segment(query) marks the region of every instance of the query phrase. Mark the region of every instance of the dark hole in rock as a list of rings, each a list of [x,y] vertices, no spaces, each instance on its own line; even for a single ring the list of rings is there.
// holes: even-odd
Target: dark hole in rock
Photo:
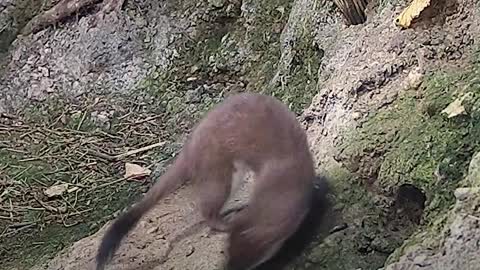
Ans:
[[[402,184],[398,189],[396,195],[395,201],[394,208],[398,217],[407,217],[408,219],[416,224],[420,223],[423,212],[427,198],[425,194],[422,190],[415,186],[411,184]]]

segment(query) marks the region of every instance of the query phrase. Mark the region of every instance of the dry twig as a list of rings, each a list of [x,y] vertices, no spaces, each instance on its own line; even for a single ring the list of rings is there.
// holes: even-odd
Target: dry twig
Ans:
[[[26,35],[37,32],[49,25],[56,23],[78,11],[81,8],[98,2],[101,0],[62,0],[51,9],[41,14],[36,16],[23,28],[22,33],[24,35]]]
[[[129,156],[133,155],[150,150],[157,147],[161,147],[161,146],[165,145],[165,142],[160,142],[154,144],[143,147],[142,147],[138,149],[131,150],[122,154],[120,154],[113,156],[106,154],[98,152],[92,150],[88,150],[88,153],[95,156],[105,159],[109,161],[117,161]]]

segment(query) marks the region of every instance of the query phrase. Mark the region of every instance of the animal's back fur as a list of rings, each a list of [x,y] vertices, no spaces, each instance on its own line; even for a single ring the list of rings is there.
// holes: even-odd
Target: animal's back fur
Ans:
[[[310,155],[306,135],[304,130],[288,107],[275,98],[265,95],[250,93],[242,93],[226,99],[206,115],[204,119],[196,126],[185,149],[190,153],[194,153],[196,157],[190,157],[189,160],[202,159],[207,153],[211,155],[216,152],[224,158],[226,152],[229,158],[241,159],[254,170],[261,165],[263,161],[299,155]]]
[[[230,194],[232,172],[236,163],[246,164],[255,174],[254,194],[247,207],[233,217],[230,240],[228,249],[232,267],[244,267],[235,263],[240,260],[244,250],[256,251],[248,256],[252,260],[244,265],[248,269],[271,256],[281,245],[285,239],[295,231],[308,211],[313,187],[314,167],[305,132],[293,113],[280,101],[270,96],[250,93],[242,93],[227,98],[208,113],[196,126],[174,163],[149,191],[142,200],[130,209],[112,224],[103,239],[97,257],[97,270],[101,270],[118,247],[122,238],[131,230],[142,216],[154,206],[157,201],[189,178],[193,180],[198,198],[203,198],[203,215],[216,214],[216,209],[224,203],[223,198]]]

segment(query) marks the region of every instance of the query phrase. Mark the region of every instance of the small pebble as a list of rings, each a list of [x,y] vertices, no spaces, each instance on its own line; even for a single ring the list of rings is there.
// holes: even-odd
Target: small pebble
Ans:
[[[471,192],[471,188],[458,188],[454,191],[454,195],[458,200],[462,201],[466,199],[467,199]]]
[[[157,225],[156,227],[154,227],[150,228],[147,232],[148,234],[152,234],[158,232],[159,228]]]
[[[330,232],[330,234],[332,234],[346,229],[347,227],[348,229],[348,224],[344,223],[339,225],[338,225],[333,228]]]
[[[361,116],[362,116],[360,112],[355,112],[351,114],[353,115],[352,116],[353,120],[357,120],[361,118]]]
[[[189,246],[188,249],[186,256],[187,257],[191,256],[194,252],[195,250],[196,249],[192,246]]]
[[[414,258],[413,262],[416,266],[423,267],[430,265],[430,264],[427,260],[427,256],[425,255],[419,255]]]

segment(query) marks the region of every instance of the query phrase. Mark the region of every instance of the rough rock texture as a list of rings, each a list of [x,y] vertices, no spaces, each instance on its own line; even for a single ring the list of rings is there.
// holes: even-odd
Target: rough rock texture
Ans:
[[[471,1],[446,1],[444,8],[436,7],[440,15],[430,20],[426,19],[420,26],[404,31],[398,30],[392,22],[404,6],[400,5],[387,5],[379,15],[371,9],[367,24],[341,29],[338,25],[327,23],[333,19],[322,13],[315,13],[316,29],[315,41],[325,50],[325,57],[319,75],[318,92],[309,108],[303,114],[312,147],[321,168],[328,172],[338,171],[342,161],[340,147],[345,141],[345,134],[358,127],[362,126],[371,114],[393,103],[401,93],[408,90],[417,89],[424,76],[438,69],[454,69],[463,66],[462,60],[469,57],[471,45],[479,38],[479,26],[473,22],[479,19],[478,4]],[[313,248],[305,260],[312,264],[309,269],[374,269],[383,265],[377,263],[385,259],[405,238],[397,235],[399,229],[407,236],[415,230],[415,226],[404,225],[401,217],[397,222],[390,218],[384,218],[369,207],[386,210],[391,209],[390,199],[375,192],[359,196],[359,200],[372,200],[366,204],[350,202],[346,205],[339,206],[343,222],[349,225],[347,229],[329,236],[318,246]],[[364,162],[358,164],[357,171],[370,185],[375,182],[378,170],[372,159],[383,154],[374,152],[369,155],[365,153]],[[337,182],[340,192],[338,199],[342,202],[342,196],[351,196],[351,188],[357,188]],[[345,255],[338,261],[337,253]],[[383,224],[379,231],[375,224]],[[370,190],[376,190],[374,185]]]
[[[369,18],[365,25],[354,26],[340,30],[338,25],[325,23],[332,19],[320,14],[316,14],[316,39],[326,52],[325,66],[319,73],[318,93],[304,114],[307,121],[311,123],[308,129],[314,150],[319,161],[331,160],[338,150],[336,148],[341,142],[344,131],[360,125],[369,114],[393,102],[401,91],[416,87],[425,73],[448,65],[452,67],[462,63],[461,59],[479,35],[480,28],[473,22],[479,18],[478,5],[472,1],[445,1],[445,6],[439,9],[439,15],[430,20],[426,19],[417,28],[400,31],[391,21],[401,12],[404,5],[387,5],[379,15],[372,11],[368,14]]]
[[[149,7],[148,14],[135,14],[131,16],[108,16],[98,25],[92,28],[89,24],[91,17],[83,17],[76,23],[69,27],[56,30],[48,28],[36,34],[17,38],[13,44],[11,59],[5,69],[3,79],[0,83],[0,112],[12,111],[24,105],[29,101],[41,101],[50,96],[59,95],[74,98],[88,92],[122,92],[131,91],[154,68],[161,70],[168,66],[173,53],[167,46],[173,41],[173,36],[177,29],[184,27],[185,22],[164,16],[161,12],[165,9],[160,3]]]
[[[0,54],[3,55],[8,49],[9,44],[16,36],[12,33],[17,30],[15,24],[17,23],[14,17],[15,5],[15,1],[2,1],[0,4],[0,29],[3,31],[0,31]]]
[[[463,181],[464,187],[456,190],[455,193],[457,200],[453,209],[446,213],[447,221],[445,225],[442,229],[442,237],[437,245],[439,246],[434,249],[428,249],[424,242],[410,246],[403,256],[395,263],[388,265],[385,270],[444,269],[462,269],[469,270],[478,269],[480,262],[478,254],[480,241],[480,153],[477,153],[471,161],[469,171],[467,178]]]
[[[273,87],[288,87],[291,73],[299,66],[298,55],[302,53],[304,46],[315,47],[318,53],[314,57],[319,63],[319,70],[313,70],[318,92],[309,108],[302,115],[319,167],[327,172],[338,167],[337,148],[344,140],[344,133],[361,125],[369,114],[392,103],[402,91],[417,87],[425,74],[441,68],[454,68],[462,66],[480,35],[478,2],[464,0],[445,0],[443,5],[432,7],[436,16],[430,18],[427,13],[415,28],[401,31],[392,23],[406,3],[387,4],[383,7],[369,10],[367,24],[345,28],[339,16],[329,11],[329,1],[299,0],[293,2],[288,21],[280,37],[281,53],[274,63],[266,63],[274,75],[267,85]],[[74,98],[87,92],[93,93],[133,91],[150,74],[167,70],[178,55],[174,43],[180,36],[194,38],[203,30],[198,25],[209,19],[202,8],[188,7],[196,11],[185,18],[180,12],[173,12],[170,1],[137,1],[144,13],[107,18],[102,24],[90,29],[87,16],[60,29],[48,28],[35,35],[16,39],[11,50],[11,59],[5,69],[0,85],[0,112],[8,112],[34,101],[40,102],[52,95]],[[167,258],[165,253],[168,242],[198,220],[198,215],[193,213],[194,207],[190,189],[187,185],[160,203],[125,240],[109,269],[217,269],[222,261],[223,235],[208,235],[205,228],[177,243]],[[412,231],[400,226],[400,233],[395,234],[393,229],[384,229],[389,218],[377,213],[389,208],[383,197],[365,191],[346,181],[339,183],[350,198],[335,206],[335,211],[342,217],[335,221],[337,226],[322,244],[312,247],[297,263],[295,269],[373,269],[381,267],[388,256]],[[211,91],[223,91],[224,85],[243,85],[239,81],[224,83],[230,71],[235,74],[245,72],[260,73],[252,63],[242,65],[249,59],[262,55],[248,44],[237,44],[228,34],[231,24],[220,21],[216,25],[228,26],[213,43],[215,54],[207,55],[207,63],[213,71],[202,74],[209,79],[198,82],[194,72],[203,67],[190,66],[184,81],[192,82],[185,91],[188,101],[200,100],[203,93]],[[478,220],[467,215],[456,215],[451,224],[452,233],[443,244],[453,255],[436,260],[440,253],[410,252],[397,263],[386,269],[414,269],[414,264],[438,266],[441,261],[455,269],[449,258],[456,258],[456,252],[468,252],[475,242],[466,240],[474,236]],[[75,243],[44,265],[37,265],[32,269],[73,269],[90,267],[100,238],[105,230],[105,226],[96,233]],[[244,32],[234,34],[243,37],[255,32],[253,14],[259,12],[251,1],[243,1],[240,8]],[[234,5],[234,1],[210,1],[211,5],[218,8]],[[462,205],[470,204],[475,196],[457,202],[455,213],[463,211]],[[275,7],[277,2],[271,0],[273,7],[270,13],[283,15],[284,6]],[[306,43],[304,32],[310,33],[313,37]],[[301,86],[298,96],[302,96],[306,87]],[[261,40],[269,38],[260,33]],[[219,81],[212,83],[212,76]]]

